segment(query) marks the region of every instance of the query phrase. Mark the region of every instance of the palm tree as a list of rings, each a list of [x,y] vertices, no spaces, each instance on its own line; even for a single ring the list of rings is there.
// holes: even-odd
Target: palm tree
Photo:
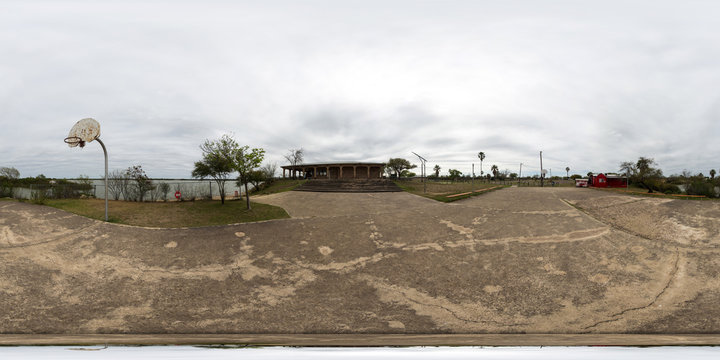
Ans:
[[[566,167],[565,169],[566,171],[567,177],[569,180],[569,172],[570,168],[568,167]]]
[[[480,164],[481,176],[483,175],[482,166],[482,162],[485,158],[485,154],[484,152],[480,152],[478,153],[478,157],[480,160]]]
[[[433,169],[435,172],[435,177],[439,177],[439,173],[441,169],[442,168],[438,165],[435,165]]]
[[[498,165],[492,165],[491,170],[492,174],[493,172],[493,177],[496,178],[497,178],[497,174],[499,170],[497,166]]]

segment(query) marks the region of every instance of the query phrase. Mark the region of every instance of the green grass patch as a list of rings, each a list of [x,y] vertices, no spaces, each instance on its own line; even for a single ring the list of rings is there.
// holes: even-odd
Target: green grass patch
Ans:
[[[251,192],[251,199],[253,195],[265,195],[283,192],[292,190],[299,186],[308,180],[301,179],[303,180],[295,179],[297,180],[289,179],[279,179],[274,181],[266,187],[262,187],[260,190]]]
[[[399,186],[402,190],[410,193],[443,202],[452,202],[483,194],[492,191],[511,186],[509,185],[500,185],[492,183],[474,182],[475,183],[465,182],[435,181],[429,181],[425,184],[417,178],[412,180],[395,181],[395,184]],[[425,192],[425,186],[427,189]]]
[[[242,200],[226,200],[224,205],[219,201],[204,200],[206,201],[160,202],[143,202],[109,201],[109,222],[139,226],[170,228],[209,226],[287,218],[290,218],[285,210],[276,206],[259,203],[251,202],[251,210],[246,210],[246,202]],[[45,205],[64,210],[79,215],[100,220],[104,220],[105,213],[104,200],[100,199],[46,199]]]

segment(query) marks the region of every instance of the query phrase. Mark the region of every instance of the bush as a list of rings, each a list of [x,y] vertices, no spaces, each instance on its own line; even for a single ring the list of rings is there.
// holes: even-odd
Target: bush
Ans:
[[[45,188],[39,188],[31,190],[31,199],[30,199],[32,203],[40,205],[44,205],[46,201],[47,197],[47,189]]]
[[[168,195],[168,194],[170,191],[170,186],[168,183],[162,182],[158,184],[158,189],[161,194],[161,197],[163,201],[167,201]]]
[[[0,197],[13,197],[14,193],[14,184],[10,181],[0,178]]]
[[[686,193],[690,195],[702,195],[707,197],[712,198],[717,196],[715,192],[714,186],[712,183],[699,179],[695,179],[688,184],[686,188]]]
[[[665,194],[680,194],[682,193],[680,189],[677,185],[668,183],[659,183],[656,190]]]

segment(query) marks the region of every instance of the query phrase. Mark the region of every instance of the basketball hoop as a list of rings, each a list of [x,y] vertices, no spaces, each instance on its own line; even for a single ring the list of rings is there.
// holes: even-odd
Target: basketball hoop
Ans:
[[[74,147],[79,146],[83,149],[85,145],[85,141],[83,141],[80,137],[74,136],[69,136],[64,139],[64,142],[68,144],[70,147]]]
[[[107,151],[103,142],[99,139],[100,133],[100,124],[95,120],[91,118],[86,118],[77,122],[71,129],[64,141],[70,148],[79,146],[83,148],[87,142],[97,141],[101,146],[103,150],[105,158],[105,221],[108,221],[108,160]]]

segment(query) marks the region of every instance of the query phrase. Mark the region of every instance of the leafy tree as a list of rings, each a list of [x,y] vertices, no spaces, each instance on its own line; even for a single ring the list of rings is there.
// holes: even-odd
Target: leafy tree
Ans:
[[[454,181],[462,177],[462,172],[456,169],[450,169],[448,170],[449,174],[449,178]]]
[[[412,169],[417,167],[416,165],[412,164],[407,160],[402,158],[390,158],[386,165],[386,167],[394,172],[397,177],[401,177],[404,170]]]
[[[481,172],[480,174],[482,177],[483,173],[482,168],[482,163],[485,158],[486,157],[484,152],[480,152],[478,153],[478,157],[480,160],[480,168]]]
[[[714,178],[716,174],[716,170],[715,169],[711,169],[709,173],[711,179],[715,179]]]
[[[575,174],[569,177],[572,179],[573,179],[573,180],[582,178],[582,176],[578,174]]]
[[[626,174],[630,180],[632,182],[644,188],[648,189],[648,193],[653,193],[653,188],[657,188],[658,182],[662,176],[662,171],[654,166],[658,164],[651,158],[640,157],[636,163],[626,162],[621,163],[619,172],[620,171]]]
[[[441,168],[439,165],[435,165],[433,169],[435,172],[435,176],[436,178],[440,176],[439,175]]]
[[[518,174],[516,173],[510,173],[509,176],[510,179],[516,179],[518,176]]]
[[[3,177],[9,179],[18,179],[20,175],[19,171],[16,168],[12,167],[1,167],[0,170],[0,177]]]
[[[230,175],[236,171],[236,153],[239,149],[238,143],[229,135],[225,134],[219,139],[211,141],[207,139],[200,147],[203,153],[202,161],[195,162],[191,177],[203,179],[209,177],[217,183],[221,199],[221,204],[224,204],[225,196],[225,183]]]
[[[255,191],[259,190],[262,184],[266,181],[266,177],[264,172],[260,169],[256,170],[253,170],[249,172],[248,179],[247,179],[250,184],[253,185],[254,191]]]
[[[497,165],[492,165],[491,169],[492,175],[493,173],[493,177],[495,180],[498,176],[499,169]]]
[[[288,154],[284,155],[285,159],[289,162],[291,166],[295,166],[301,164],[302,164],[304,156],[304,150],[301,148],[297,149],[290,149]],[[295,173],[293,170],[293,180],[295,177]]]
[[[160,192],[162,195],[162,199],[163,201],[167,201],[169,190],[170,192],[170,186],[169,184],[165,182],[161,182],[158,186],[158,188]]]
[[[265,150],[261,148],[255,148],[251,149],[246,145],[236,149],[234,153],[234,168],[239,174],[238,181],[238,185],[242,184],[245,188],[247,206],[247,210],[251,210],[250,197],[247,184],[252,181],[254,176],[262,177],[262,173],[256,173],[253,175],[254,170],[261,165],[265,152]]]
[[[153,186],[151,181],[148,177],[145,172],[140,165],[136,165],[128,168],[125,172],[126,176],[130,179],[134,186],[131,197],[135,200],[142,202],[145,195]]]

